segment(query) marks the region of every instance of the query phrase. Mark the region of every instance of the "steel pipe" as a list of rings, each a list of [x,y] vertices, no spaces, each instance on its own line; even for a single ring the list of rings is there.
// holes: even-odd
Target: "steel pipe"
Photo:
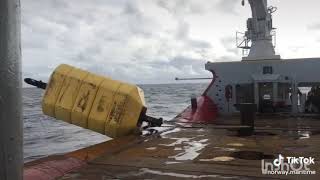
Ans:
[[[21,60],[20,27],[20,0],[1,0],[0,3],[0,74],[0,180],[18,180],[22,179],[23,160],[22,147],[23,138],[22,131],[23,133],[22,113],[21,90]]]
[[[214,78],[177,78],[176,76],[175,80],[177,81],[188,80],[209,80]]]

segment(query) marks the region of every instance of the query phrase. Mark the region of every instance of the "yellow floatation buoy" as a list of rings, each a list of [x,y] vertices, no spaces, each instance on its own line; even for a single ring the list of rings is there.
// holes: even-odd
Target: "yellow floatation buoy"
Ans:
[[[153,126],[161,126],[162,122],[162,118],[158,119],[152,118],[145,115],[146,111],[146,106],[143,91],[135,85],[130,84],[114,80],[91,73],[68,65],[62,64],[56,68],[52,74],[48,83],[48,84],[30,79],[24,80],[28,83],[39,87],[39,83],[43,83],[41,88],[46,88],[42,102],[43,113],[47,115],[64,121],[114,138],[128,135],[134,133],[143,121],[147,121]]]

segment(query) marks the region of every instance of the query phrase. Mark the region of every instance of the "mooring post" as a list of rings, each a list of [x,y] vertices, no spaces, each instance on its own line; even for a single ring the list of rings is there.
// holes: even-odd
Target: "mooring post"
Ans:
[[[249,126],[246,128],[240,129],[239,134],[242,136],[251,136],[254,132],[254,125],[255,117],[257,109],[257,105],[252,103],[243,103],[241,104],[240,105],[241,121],[241,125],[245,126]]]
[[[192,112],[195,112],[197,109],[197,97],[194,95],[192,95],[191,98],[191,106]]]
[[[23,129],[22,116],[21,87],[21,55],[20,32],[20,0],[1,0],[0,3],[0,180],[18,180],[22,179],[23,166],[22,141],[23,143],[22,127]]]

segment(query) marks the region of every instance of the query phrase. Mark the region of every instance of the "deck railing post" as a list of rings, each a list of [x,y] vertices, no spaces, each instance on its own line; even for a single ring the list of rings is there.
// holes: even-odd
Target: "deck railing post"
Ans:
[[[22,124],[21,79],[21,60],[20,27],[20,0],[1,0],[0,3],[0,180],[18,180],[22,179],[23,160],[22,147],[23,138],[22,131],[23,127]]]

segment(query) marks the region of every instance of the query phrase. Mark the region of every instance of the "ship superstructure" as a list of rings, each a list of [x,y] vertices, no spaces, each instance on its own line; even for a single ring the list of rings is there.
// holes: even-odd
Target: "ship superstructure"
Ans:
[[[300,91],[299,88],[303,87],[314,88],[318,86],[320,81],[320,74],[319,70],[320,62],[320,58],[283,59],[275,53],[273,41],[273,36],[275,29],[272,23],[272,14],[277,8],[268,5],[266,0],[249,0],[252,12],[252,17],[247,20],[247,30],[244,34],[242,41],[238,41],[238,47],[249,51],[248,55],[243,57],[241,61],[225,62],[208,62],[205,66],[206,70],[212,72],[216,80],[209,89],[207,94],[217,106],[220,114],[230,114],[238,112],[237,105],[243,103],[256,103],[260,112],[268,111],[277,112],[281,112],[304,113],[306,108],[305,103],[307,100],[307,92]]]

